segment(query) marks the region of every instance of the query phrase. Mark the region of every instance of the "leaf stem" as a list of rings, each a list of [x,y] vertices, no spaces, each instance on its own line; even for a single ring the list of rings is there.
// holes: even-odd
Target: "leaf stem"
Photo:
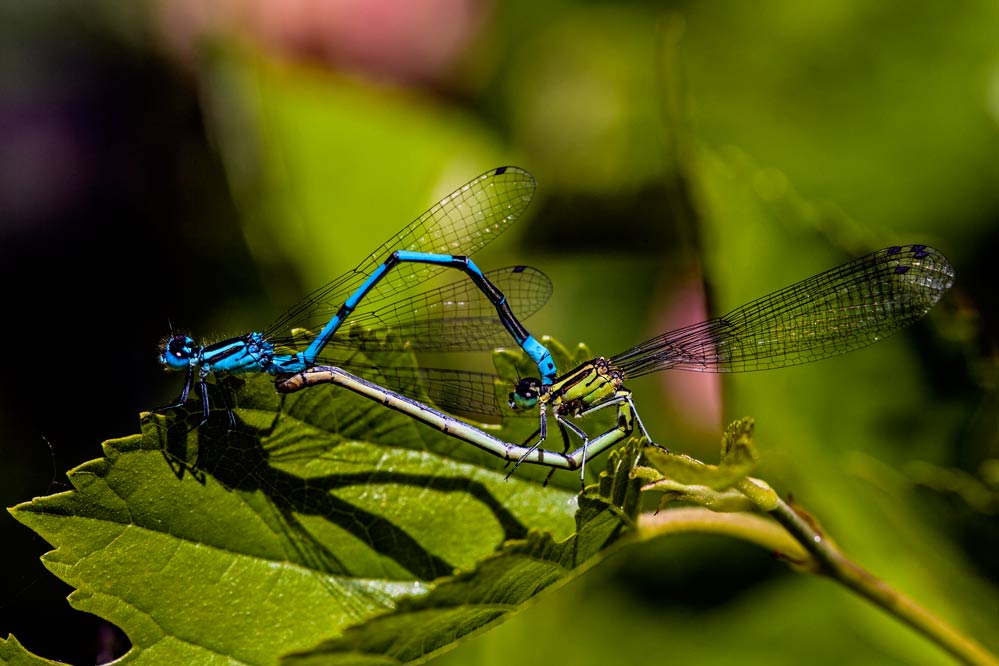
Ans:
[[[964,663],[979,666],[999,666],[999,659],[981,645],[905,595],[878,578],[847,557],[822,531],[817,521],[801,508],[783,499],[764,481],[744,475],[726,488],[727,473],[742,463],[733,462],[740,446],[748,452],[743,458],[756,460],[749,440],[753,423],[748,419],[733,423],[726,431],[721,464],[716,466],[655,446],[646,447],[645,454],[653,468],[638,468],[633,472],[639,478],[652,481],[643,486],[647,490],[660,490],[667,497],[701,505],[639,516],[639,538],[643,539],[674,532],[707,532],[723,534],[753,542],[778,554],[799,568],[835,580],[903,621]],[[745,504],[732,499],[731,494],[742,494]],[[776,522],[762,518],[768,513]]]
[[[785,529],[764,517],[749,513],[719,513],[703,507],[684,507],[653,513],[642,513],[638,518],[638,539],[645,540],[669,534],[698,532],[724,535],[748,541],[773,552],[777,552],[799,565],[812,560],[810,554]]]
[[[779,500],[777,506],[769,512],[801,546],[807,550],[817,565],[816,572],[838,582],[871,601],[909,625],[936,643],[963,663],[985,666],[999,666],[999,660],[980,644],[960,632],[941,618],[875,576],[850,559],[805,516],[783,500]]]
[[[964,663],[979,666],[999,666],[999,660],[981,645],[963,634],[939,617],[864,569],[844,555],[808,518],[785,501],[778,498],[776,507],[767,511],[777,522],[769,520],[760,515],[743,512],[719,513],[703,507],[684,507],[653,513],[644,513],[639,516],[637,538],[646,540],[668,534],[694,532],[720,534],[751,542],[778,554],[798,568],[835,580],[884,609],[924,635]],[[758,489],[761,481],[746,480]]]

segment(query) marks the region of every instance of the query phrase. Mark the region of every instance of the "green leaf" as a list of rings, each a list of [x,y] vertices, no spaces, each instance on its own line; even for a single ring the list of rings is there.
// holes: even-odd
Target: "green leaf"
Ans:
[[[6,666],[49,666],[61,663],[41,658],[29,653],[12,635],[6,639],[0,639],[0,662]]]
[[[527,478],[524,464],[509,480],[500,460],[340,388],[319,386],[291,395],[277,395],[269,378],[254,377],[213,386],[213,397],[233,406],[234,427],[219,408],[203,427],[189,430],[200,418],[200,405],[190,405],[190,414],[146,415],[141,434],[105,442],[104,456],[69,472],[74,490],[18,505],[10,512],[56,547],[42,558],[51,571],[76,588],[70,604],[120,625],[134,644],[128,658],[154,663],[206,663],[224,660],[252,664],[275,664],[284,654],[339,656],[333,663],[398,663],[421,658],[497,621],[541,591],[591,562],[633,524],[639,487],[629,474],[636,452],[608,457],[612,473],[577,501],[574,493]],[[377,362],[414,363],[410,354],[374,353]]]
[[[763,483],[747,477],[758,461],[758,454],[752,443],[753,419],[745,418],[730,424],[723,435],[719,465],[710,465],[684,454],[674,453],[654,444],[644,447],[644,458],[652,466],[637,468],[633,474],[647,484],[646,489],[663,492],[662,501],[691,502],[718,512],[752,511],[763,506],[769,507],[775,498],[773,491]]]
[[[640,484],[630,475],[631,463],[640,452],[639,440],[632,440],[627,446],[610,454],[606,471],[602,474],[598,485],[580,497],[576,533],[560,542],[547,532],[533,531],[525,539],[508,542],[493,555],[486,558],[473,570],[439,581],[428,595],[406,599],[393,611],[347,631],[343,637],[329,641],[309,652],[293,655],[285,662],[297,666],[340,664],[400,664],[423,658],[454,645],[455,638],[482,631],[554,584],[564,582],[585,565],[591,565],[632,526],[637,513]]]
[[[723,436],[720,461],[718,466],[706,464],[687,455],[673,453],[657,446],[646,447],[645,457],[659,473],[658,478],[667,478],[676,484],[705,486],[711,489],[722,491],[733,487],[745,478],[755,466],[759,456],[752,443],[753,420],[748,418],[730,423]],[[658,480],[654,472],[642,471],[643,478],[652,481]]]

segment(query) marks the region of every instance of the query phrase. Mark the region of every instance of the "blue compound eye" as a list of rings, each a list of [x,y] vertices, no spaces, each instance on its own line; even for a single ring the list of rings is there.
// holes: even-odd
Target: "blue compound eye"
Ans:
[[[192,358],[194,342],[190,337],[184,336],[174,336],[170,341],[168,345],[168,353],[178,359],[186,360]]]
[[[535,378],[527,378],[519,380],[514,390],[509,395],[508,405],[513,409],[518,410],[528,409],[537,405],[539,398],[540,381]]]
[[[190,361],[194,354],[194,341],[189,337],[185,335],[175,335],[166,339],[161,343],[159,358],[160,362],[174,369],[182,369],[190,366]]]

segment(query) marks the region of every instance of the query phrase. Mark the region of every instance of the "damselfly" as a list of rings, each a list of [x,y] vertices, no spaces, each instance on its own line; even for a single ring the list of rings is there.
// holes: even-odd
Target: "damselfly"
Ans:
[[[210,415],[206,378],[214,374],[268,373],[274,375],[299,372],[323,362],[325,350],[336,345],[334,335],[342,325],[376,325],[401,329],[408,325],[414,335],[421,332],[424,340],[403,340],[414,348],[451,349],[475,342],[497,344],[495,333],[499,324],[536,363],[540,375],[550,381],[558,374],[548,350],[531,336],[514,314],[503,292],[468,257],[506,230],[529,205],[536,187],[532,175],[516,167],[500,167],[485,173],[450,194],[371,253],[357,267],[311,293],[263,332],[254,332],[206,345],[198,345],[186,334],[172,334],[161,342],[159,360],[169,369],[186,371],[185,385],[177,401],[163,409],[184,405],[196,380],[203,405],[203,422]],[[485,318],[481,312],[471,313],[461,307],[470,290],[454,286],[406,299],[404,305],[369,308],[421,284],[446,267],[465,271],[472,283],[488,300],[496,314]],[[534,279],[519,288],[527,294],[520,307],[533,310],[546,300],[551,286],[540,272],[514,268],[500,273],[508,279]],[[448,327],[427,328],[419,322],[448,322]],[[320,333],[304,336],[292,332],[316,331]],[[456,344],[456,336],[465,332],[465,339]],[[363,311],[354,312],[363,303]]]
[[[612,357],[597,357],[548,383],[535,378],[522,378],[509,395],[509,406],[517,411],[539,409],[539,429],[523,446],[504,442],[452,417],[333,367],[315,367],[280,382],[277,390],[286,392],[321,383],[334,383],[378,401],[508,461],[525,462],[585,473],[585,462],[630,435],[637,426],[644,439],[652,441],[637,412],[629,389],[623,387],[624,380],[666,369],[719,373],[763,370],[806,363],[850,352],[880,341],[925,316],[953,283],[954,269],[941,253],[925,245],[888,247],[775,292],[737,308],[724,316],[665,333]],[[481,399],[473,406],[467,400],[463,410],[495,413],[487,400],[495,380],[492,376],[453,372],[452,380],[461,379],[465,391],[476,385]],[[593,438],[572,421],[609,407],[616,407],[616,426]],[[559,427],[564,446],[562,454],[542,448],[547,436],[547,416],[550,409]],[[427,392],[446,408],[450,405],[447,395],[431,385]],[[580,438],[582,445],[569,454],[569,432]]]

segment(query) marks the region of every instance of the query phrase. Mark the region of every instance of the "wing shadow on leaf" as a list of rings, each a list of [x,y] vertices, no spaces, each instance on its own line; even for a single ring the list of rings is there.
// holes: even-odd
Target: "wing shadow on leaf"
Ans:
[[[569,580],[605,557],[634,524],[640,501],[641,481],[629,474],[641,448],[639,440],[633,438],[624,447],[609,454],[606,469],[599,477],[599,485],[590,487],[579,499],[575,533],[564,540],[553,539],[551,534],[532,530],[525,539],[509,542],[492,554],[478,562],[475,568],[438,581],[428,593],[403,599],[394,609],[375,615],[367,621],[348,628],[341,637],[325,641],[311,649],[286,655],[282,662],[287,666],[310,666],[314,664],[398,664],[419,662],[453,648],[460,639],[480,632],[502,621],[541,592]]]
[[[322,563],[322,573],[356,576],[359,572],[351,564],[342,560],[305,527],[303,518],[317,517],[360,541],[380,556],[391,560],[418,580],[428,581],[452,573],[458,564],[431,552],[394,520],[390,512],[376,513],[343,497],[344,490],[407,486],[419,492],[460,495],[462,501],[472,500],[487,509],[501,529],[500,542],[525,537],[529,529],[492,492],[486,484],[468,477],[443,475],[429,467],[426,472],[401,471],[391,466],[368,465],[365,452],[349,441],[317,442],[311,450],[300,450],[288,457],[302,463],[288,466],[309,469],[309,474],[298,474],[272,462],[274,458],[282,459],[286,452],[271,445],[270,440],[282,438],[280,413],[265,427],[253,427],[234,412],[235,426],[230,429],[226,418],[214,416],[197,433],[198,445],[190,447],[186,423],[182,420],[156,431],[166,437],[163,443],[164,456],[178,472],[178,452],[196,448],[197,453],[194,462],[179,462],[181,475],[186,470],[202,482],[209,476],[228,490],[265,495],[299,542],[312,544],[313,555],[306,564]],[[344,472],[315,473],[315,467],[331,467],[334,461]],[[352,450],[340,458],[328,455],[340,445]],[[325,457],[324,464],[310,464],[321,456]]]

